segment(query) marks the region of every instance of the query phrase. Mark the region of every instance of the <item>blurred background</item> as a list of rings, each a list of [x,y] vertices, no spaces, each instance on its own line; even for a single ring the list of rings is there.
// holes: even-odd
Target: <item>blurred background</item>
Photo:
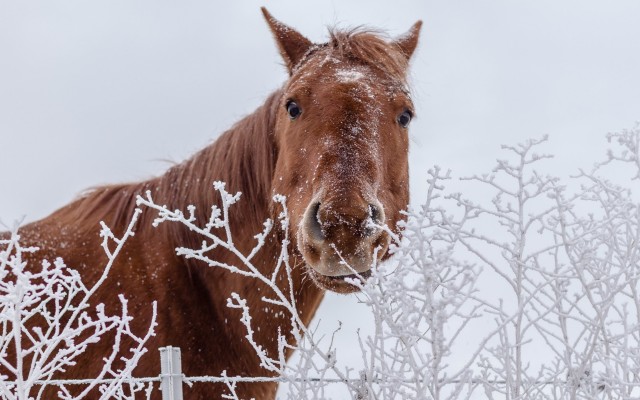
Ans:
[[[403,34],[418,18],[424,21],[420,45],[412,63],[411,81],[418,117],[411,125],[411,173],[412,201],[417,205],[425,198],[426,170],[436,163],[461,175],[490,171],[502,145],[550,134],[546,150],[557,157],[545,163],[549,171],[563,177],[605,158],[606,133],[633,127],[640,118],[640,1],[559,1],[514,2],[505,0],[441,2],[421,0],[300,1],[189,2],[109,0],[50,2],[0,0],[0,220],[9,225],[24,216],[28,222],[44,217],[73,198],[85,188],[101,184],[142,180],[162,173],[171,162],[179,162],[206,145],[243,116],[251,112],[288,77],[258,7],[266,5],[273,15],[318,43],[325,40],[328,26],[348,27],[366,25],[383,29],[393,36]],[[357,303],[357,296],[329,295],[317,316],[330,332],[341,319],[348,334],[337,345],[353,348],[354,330],[369,323]],[[357,352],[339,351],[341,362],[356,365],[361,361]]]

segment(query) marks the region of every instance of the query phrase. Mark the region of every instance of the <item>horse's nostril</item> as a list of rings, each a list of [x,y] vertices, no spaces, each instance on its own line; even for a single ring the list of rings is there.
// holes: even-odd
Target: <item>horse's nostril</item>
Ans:
[[[364,221],[363,232],[365,237],[371,236],[379,230],[373,225],[382,225],[384,222],[384,213],[378,205],[372,204],[368,204],[368,218]]]
[[[308,206],[303,220],[304,230],[308,238],[317,245],[328,240],[331,244],[359,238],[364,238],[372,236],[381,230],[375,226],[384,224],[385,220],[385,214],[381,205],[377,202],[368,204],[364,207],[347,207],[336,210],[334,205],[329,202],[313,202]]]
[[[320,210],[320,202],[317,202],[312,208],[312,212],[313,216],[318,224],[320,224],[320,214],[319,216]]]
[[[322,231],[320,219],[320,204],[319,202],[308,208],[308,213],[306,216],[306,223],[309,235],[314,239],[318,241],[324,241],[325,237]]]
[[[376,205],[372,204],[369,204],[369,215],[372,221],[377,224],[381,224],[384,223],[384,215],[380,208]]]

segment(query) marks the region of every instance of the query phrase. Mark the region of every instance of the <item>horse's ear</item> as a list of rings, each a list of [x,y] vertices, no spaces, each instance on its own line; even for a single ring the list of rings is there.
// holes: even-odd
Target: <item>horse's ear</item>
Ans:
[[[285,62],[289,72],[291,74],[293,69],[306,53],[312,45],[314,44],[298,32],[277,20],[269,13],[265,7],[261,7],[262,12],[275,38],[282,56]]]
[[[413,54],[417,46],[420,30],[421,30],[422,22],[423,21],[419,20],[404,34],[398,38],[393,42],[401,51],[405,56],[408,61]]]

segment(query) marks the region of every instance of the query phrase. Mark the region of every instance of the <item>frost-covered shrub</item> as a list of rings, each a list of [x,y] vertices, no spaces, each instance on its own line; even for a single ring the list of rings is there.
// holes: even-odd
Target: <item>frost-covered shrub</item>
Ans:
[[[120,294],[121,313],[117,315],[107,315],[102,304],[92,307],[90,303],[91,297],[107,277],[114,261],[128,237],[133,234],[132,228],[139,214],[138,210],[122,238],[116,238],[105,225],[102,230],[103,246],[108,257],[108,262],[99,280],[91,287],[85,286],[78,272],[66,266],[60,257],[52,263],[44,259],[40,266],[28,265],[23,255],[39,251],[34,247],[22,247],[16,225],[8,239],[0,241],[0,364],[10,375],[0,376],[0,398],[11,400],[41,399],[46,386],[54,384],[59,387],[58,396],[62,399],[81,399],[91,392],[94,399],[97,389],[101,399],[132,399],[137,392],[146,391],[151,388],[130,379],[132,372],[141,356],[146,353],[145,343],[155,332],[156,308],[154,302],[151,326],[142,338],[130,331],[132,317],[128,314],[126,298]],[[53,379],[61,374],[106,334],[110,334],[114,339],[112,350],[102,361],[104,365],[100,373],[72,393],[68,388],[72,382],[59,382]],[[132,340],[135,346],[129,349],[121,349],[120,343],[126,338]],[[116,243],[116,248],[112,253],[107,246],[110,240]],[[115,361],[123,367],[114,367]],[[10,351],[14,356],[8,357]]]
[[[374,316],[375,329],[362,344],[362,351],[369,355],[371,362],[363,368],[369,398],[455,399],[460,398],[567,398],[636,398],[640,393],[638,350],[640,343],[640,285],[640,206],[629,190],[599,177],[602,164],[589,173],[582,172],[570,180],[580,188],[571,192],[558,178],[541,175],[535,169],[547,156],[534,153],[545,139],[505,148],[511,158],[500,160],[492,173],[468,178],[464,181],[493,189],[494,194],[490,201],[466,198],[463,193],[447,193],[444,184],[450,177],[436,168],[430,171],[427,203],[410,213],[402,241],[398,241],[397,257],[362,288]],[[637,164],[639,131],[637,130],[609,136],[617,139],[622,151],[610,151],[609,158]],[[472,351],[460,342],[474,342]]]

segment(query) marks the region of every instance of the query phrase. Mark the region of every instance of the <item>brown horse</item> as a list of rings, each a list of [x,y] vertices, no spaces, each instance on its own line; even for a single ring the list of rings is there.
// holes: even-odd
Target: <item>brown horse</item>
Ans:
[[[407,86],[407,66],[417,44],[421,21],[417,22],[407,34],[390,41],[368,30],[332,31],[328,43],[314,44],[293,29],[282,24],[262,9],[290,75],[283,87],[270,95],[262,106],[221,135],[215,142],[186,161],[169,169],[164,175],[144,182],[95,188],[48,217],[20,228],[23,244],[41,248],[29,261],[35,265],[43,258],[62,257],[68,265],[79,271],[87,285],[96,281],[106,260],[100,246],[99,221],[105,221],[117,235],[123,233],[136,205],[136,197],[150,190],[157,204],[165,204],[171,209],[186,209],[187,205],[195,204],[198,221],[208,221],[211,205],[221,203],[211,186],[213,181],[225,181],[229,193],[242,192],[242,199],[231,209],[230,222],[238,249],[249,252],[264,221],[278,212],[271,202],[273,194],[285,194],[290,215],[292,275],[297,307],[305,324],[311,320],[326,289],[346,294],[357,289],[344,280],[355,273],[367,277],[375,253],[379,260],[388,257],[389,234],[371,227],[371,221],[389,226],[394,232],[408,202],[408,125],[415,112]],[[122,292],[129,301],[129,313],[135,316],[133,328],[142,332],[149,323],[152,301],[158,300],[158,334],[147,344],[150,350],[169,345],[182,348],[183,371],[187,376],[218,375],[225,369],[228,375],[264,376],[237,312],[225,305],[232,291],[246,299],[251,308],[256,340],[271,354],[277,354],[276,333],[279,326],[286,332],[288,317],[271,311],[260,297],[270,289],[266,285],[236,274],[175,255],[176,246],[199,246],[201,239],[181,225],[166,223],[154,229],[150,223],[156,215],[148,209],[136,225],[136,235],[129,239],[115,263],[109,277],[93,298],[93,304],[104,303],[110,313],[118,312],[117,294]],[[105,339],[89,348],[82,358],[60,378],[84,378],[97,375],[100,360],[113,344]],[[255,259],[259,270],[270,275],[281,245],[277,237],[267,242]],[[248,383],[237,387],[241,398],[274,398],[277,388],[276,383]],[[218,398],[224,386],[198,383],[186,391],[186,399]],[[156,350],[144,356],[135,371],[135,376],[155,376],[160,372]],[[234,266],[239,261],[227,251],[218,248],[209,256]]]

